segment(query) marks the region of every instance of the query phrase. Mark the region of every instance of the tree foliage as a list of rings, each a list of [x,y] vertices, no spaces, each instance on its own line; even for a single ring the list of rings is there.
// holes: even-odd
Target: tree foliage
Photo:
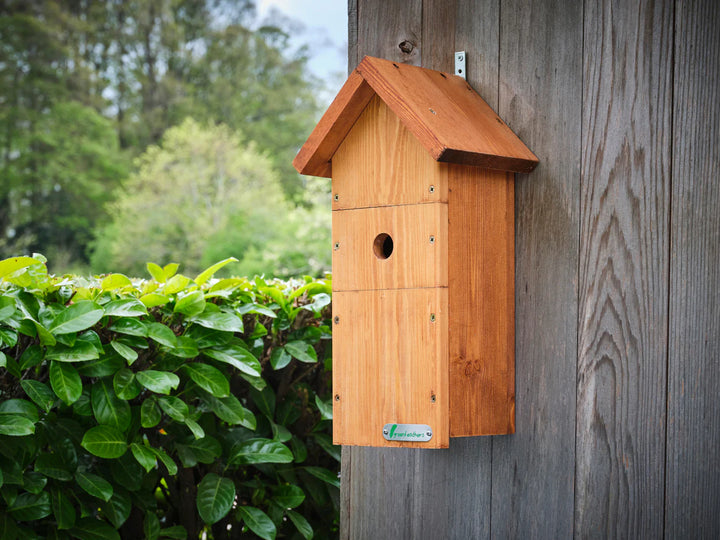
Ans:
[[[177,272],[178,266],[147,264],[153,279],[137,281],[118,273],[91,279],[49,276],[42,258],[19,257],[0,261],[0,528],[3,538],[197,538],[203,533],[214,539],[241,537],[243,529],[262,538],[332,536],[337,533],[338,449],[331,444],[329,281],[309,279],[292,283],[213,277],[229,260],[218,262],[192,279]]]
[[[94,230],[105,227],[110,218],[107,202],[113,199],[132,166],[132,159],[160,141],[166,131],[190,117],[203,125],[224,124],[243,135],[243,142],[253,141],[275,172],[270,192],[279,184],[286,199],[303,206],[303,182],[291,166],[292,157],[312,127],[318,110],[316,95],[319,83],[308,74],[306,51],[291,49],[287,32],[277,25],[259,25],[249,0],[112,0],[59,2],[40,0],[11,0],[0,4],[0,193],[0,256],[50,250],[56,261],[87,262],[87,246]]]
[[[329,266],[329,251],[325,240],[329,226],[329,210],[316,204],[298,209],[286,201],[269,159],[258,151],[255,143],[246,143],[226,126],[203,126],[189,119],[179,126],[169,129],[158,146],[152,146],[137,160],[137,171],[124,186],[123,192],[112,207],[113,221],[99,236],[92,261],[93,267],[102,271],[116,270],[136,275],[144,270],[144,261],[152,259],[167,261],[188,257],[187,271],[196,272],[213,261],[233,256],[239,259],[239,266],[234,269],[242,275],[266,274],[286,277],[308,273],[316,274]]]

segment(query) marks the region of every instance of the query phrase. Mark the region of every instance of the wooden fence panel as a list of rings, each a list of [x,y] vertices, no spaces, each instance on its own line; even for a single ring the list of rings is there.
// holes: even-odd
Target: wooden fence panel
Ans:
[[[579,221],[580,136],[582,37],[582,3],[537,2],[532,0],[502,0],[501,5],[499,114],[539,158],[540,164],[531,175],[516,175],[516,434],[493,439],[492,516],[492,536],[499,538],[567,538],[573,535],[573,496],[577,303],[577,253]]]
[[[720,539],[720,183],[718,179],[720,171],[720,4],[716,0],[680,1],[676,7],[673,138],[670,288],[670,320],[668,374],[667,488],[665,505],[667,538]]]
[[[576,451],[576,536],[661,538],[663,531],[668,278],[671,104],[673,7],[671,1],[619,2],[600,0],[585,4],[583,147],[583,172],[581,206],[578,387]]]

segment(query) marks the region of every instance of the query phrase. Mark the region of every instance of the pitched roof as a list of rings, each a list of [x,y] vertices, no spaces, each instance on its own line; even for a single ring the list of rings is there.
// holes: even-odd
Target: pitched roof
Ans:
[[[539,162],[535,156],[463,78],[441,72],[366,56],[352,73],[295,158],[293,164],[300,173],[325,177],[331,177],[331,159],[339,146],[373,96],[377,95],[397,116],[435,160],[524,173],[532,171]]]

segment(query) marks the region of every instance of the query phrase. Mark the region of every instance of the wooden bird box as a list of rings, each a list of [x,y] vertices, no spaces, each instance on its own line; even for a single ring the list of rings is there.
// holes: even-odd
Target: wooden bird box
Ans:
[[[366,56],[349,78],[293,162],[299,173],[332,178],[334,444],[447,448],[451,437],[513,433],[514,429],[514,172],[532,172],[538,159],[461,77]]]

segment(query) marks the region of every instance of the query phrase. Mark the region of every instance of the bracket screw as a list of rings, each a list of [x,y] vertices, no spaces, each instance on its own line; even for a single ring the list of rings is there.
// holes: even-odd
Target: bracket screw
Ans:
[[[339,316],[335,316],[333,320],[335,325],[339,324],[340,320]]]

